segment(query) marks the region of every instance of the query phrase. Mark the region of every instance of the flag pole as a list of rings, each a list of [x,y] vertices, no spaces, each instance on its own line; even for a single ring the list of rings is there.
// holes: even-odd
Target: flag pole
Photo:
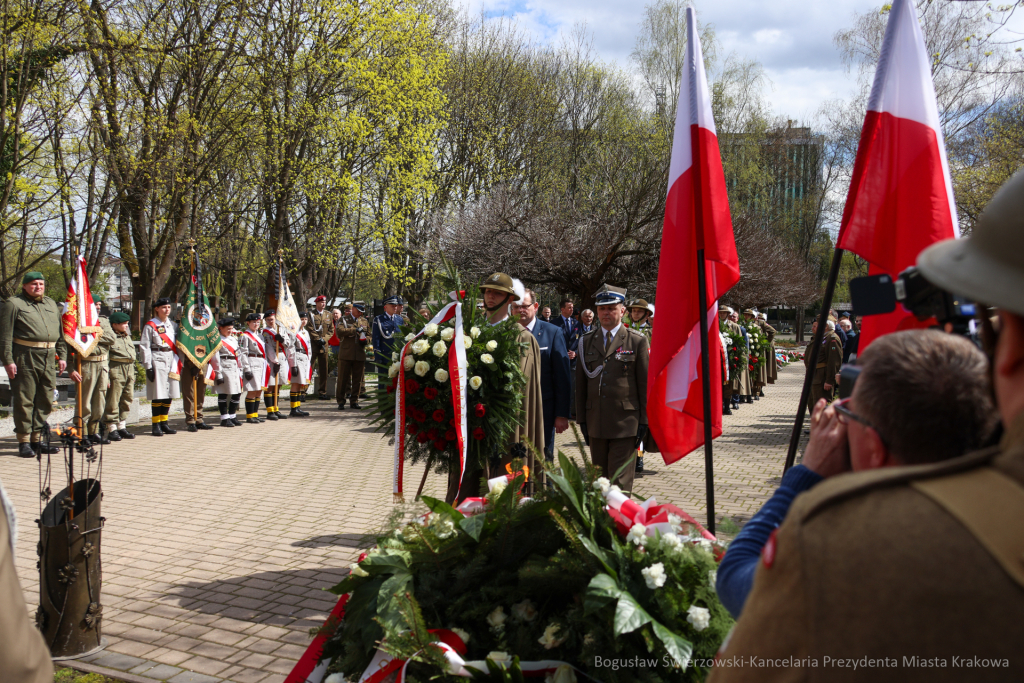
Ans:
[[[707,529],[711,534],[715,534],[715,515],[713,469],[713,439],[712,432],[710,371],[705,266],[705,253],[703,248],[697,250],[697,268],[700,326],[701,362],[702,379],[704,444],[706,484],[707,512],[708,516]]]
[[[817,328],[813,336],[797,413],[794,423],[784,468],[784,474],[794,465],[796,453],[799,443],[812,382],[826,325],[843,256],[844,250],[837,247],[834,252],[821,309],[817,321]],[[835,385],[835,379],[831,378],[831,384]]]

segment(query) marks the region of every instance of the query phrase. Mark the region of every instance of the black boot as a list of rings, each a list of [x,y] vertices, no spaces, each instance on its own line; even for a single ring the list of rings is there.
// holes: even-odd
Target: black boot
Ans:
[[[231,427],[233,428],[235,426],[233,422],[228,418],[222,418],[220,422],[220,426],[223,427]]]
[[[194,424],[188,424],[187,427],[186,431],[190,433],[194,433],[198,431],[197,425],[193,423]]]
[[[307,414],[297,408],[291,408],[289,415],[291,417],[303,417]]]
[[[169,425],[165,420],[164,422],[159,423],[160,428],[164,434],[176,434],[177,430],[172,429]]]
[[[101,439],[98,434],[88,434],[86,438],[91,444],[96,445],[100,445]]]
[[[27,458],[33,458],[37,456],[31,444],[26,442],[24,442],[19,445],[18,457]]]
[[[328,400],[328,396],[325,394],[318,394],[317,397],[318,400]]]
[[[644,466],[643,457],[638,457],[637,459],[635,472],[640,473],[644,472]]]
[[[282,413],[279,410],[274,413],[280,420],[288,419],[288,417],[286,414]]]
[[[232,417],[230,420],[233,426],[240,426],[244,423],[240,422],[237,417]]]
[[[198,429],[206,431],[214,429],[214,427],[204,422],[201,422],[197,424]]]
[[[134,439],[135,435],[126,429],[122,428],[118,429],[116,433],[120,435],[121,438],[126,439]]]
[[[161,423],[152,423],[152,435],[155,436],[161,437],[165,434],[161,428]]]
[[[32,444],[33,450],[38,454],[55,454],[61,451],[60,449],[52,445],[45,445],[41,442],[36,442]]]
[[[338,405],[338,410],[345,410],[346,407],[343,403]]]
[[[266,415],[266,420],[271,421],[276,421],[280,418],[276,412],[268,412],[267,417]]]
[[[250,424],[260,424],[260,420],[257,418],[247,417],[245,423]]]
[[[118,430],[110,430],[107,434],[107,439],[111,442],[118,442],[122,440],[122,437]]]
[[[733,414],[729,403],[725,403],[723,406],[723,415],[731,415]]]
[[[102,433],[90,435],[90,440],[93,444],[98,445],[108,445],[112,442]]]

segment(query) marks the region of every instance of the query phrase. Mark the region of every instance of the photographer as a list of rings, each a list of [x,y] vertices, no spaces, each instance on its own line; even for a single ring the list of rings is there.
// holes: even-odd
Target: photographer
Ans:
[[[935,244],[921,253],[917,266],[931,284],[996,307],[1000,330],[995,340],[986,317],[979,318],[992,356],[990,369],[996,401],[1005,430],[1000,446],[939,463],[852,473],[830,478],[796,500],[781,526],[767,540],[744,611],[719,658],[750,660],[794,658],[791,666],[715,668],[712,681],[888,679],[906,681],[1023,680],[1019,630],[1024,610],[1024,535],[1019,524],[1024,506],[1024,174],[1018,172],[990,201],[971,237]],[[880,420],[861,393],[870,388],[858,381],[852,400],[818,427],[838,438],[838,417],[845,414],[852,468],[857,470],[861,452],[872,462],[885,464],[884,452],[896,451],[898,434],[921,422],[935,431],[950,425],[950,413],[912,414],[893,434],[871,424],[868,414]],[[811,657],[820,665],[829,658],[881,658],[897,662],[892,670],[840,668],[817,669],[801,663]],[[955,401],[962,388],[951,384],[944,390],[948,401]],[[967,672],[975,657],[987,662],[985,669]]]
[[[984,354],[968,340],[932,330],[912,330],[880,337],[864,354],[852,397],[830,404],[819,398],[811,418],[811,435],[801,464],[786,472],[780,487],[733,541],[717,572],[717,590],[722,603],[737,617],[751,588],[758,559],[769,536],[785,517],[795,496],[829,477],[846,472],[937,462],[954,458],[981,446],[993,431],[996,421]],[[918,420],[921,415],[932,416],[933,420]]]

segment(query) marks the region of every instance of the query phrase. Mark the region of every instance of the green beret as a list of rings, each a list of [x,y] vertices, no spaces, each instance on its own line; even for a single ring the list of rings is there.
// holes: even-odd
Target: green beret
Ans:
[[[41,272],[37,271],[30,271],[25,274],[23,278],[22,284],[24,285],[36,280],[45,280],[45,278]]]
[[[119,324],[129,322],[130,318],[128,314],[121,311],[117,311],[112,313],[109,319],[112,324]]]

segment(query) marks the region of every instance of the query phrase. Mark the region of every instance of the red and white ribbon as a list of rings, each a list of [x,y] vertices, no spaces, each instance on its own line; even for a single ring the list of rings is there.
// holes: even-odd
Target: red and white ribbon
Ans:
[[[657,532],[662,534],[675,533],[669,516],[673,515],[698,530],[703,538],[712,541],[718,540],[693,518],[677,507],[671,504],[659,505],[653,496],[642,503],[635,502],[617,488],[611,488],[604,494],[607,504],[606,509],[614,521],[620,533],[625,535],[636,523],[646,527],[646,535],[652,536]]]
[[[460,468],[459,493],[466,468],[467,411],[466,406],[467,374],[468,366],[464,341],[462,305],[454,292],[449,295],[455,300],[443,307],[431,320],[428,324],[440,325],[453,319],[455,320],[455,332],[448,354],[449,381],[452,389],[452,397],[455,419],[456,441]],[[396,389],[397,393],[395,405],[395,437],[393,491],[395,500],[402,500],[403,494],[406,401],[405,382],[405,359],[413,342],[423,334],[424,327],[405,343],[399,356]]]

